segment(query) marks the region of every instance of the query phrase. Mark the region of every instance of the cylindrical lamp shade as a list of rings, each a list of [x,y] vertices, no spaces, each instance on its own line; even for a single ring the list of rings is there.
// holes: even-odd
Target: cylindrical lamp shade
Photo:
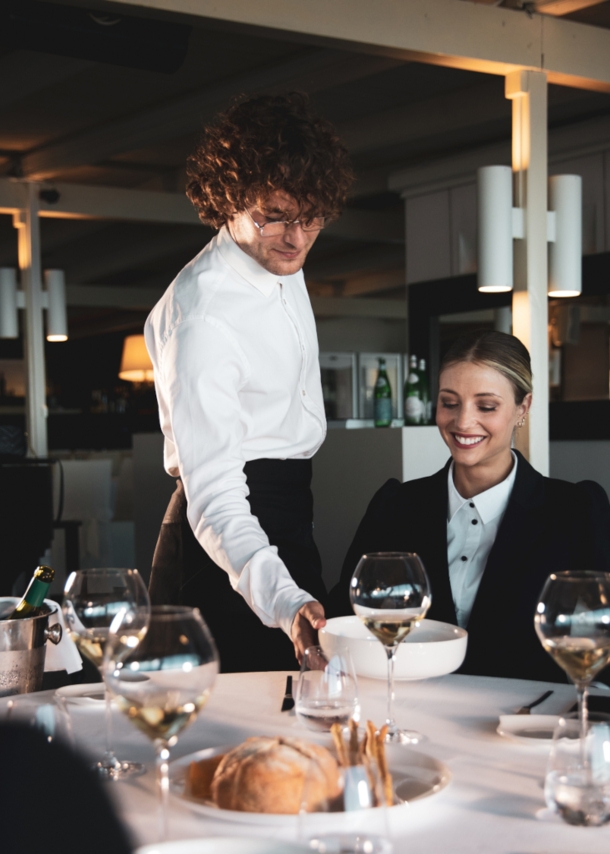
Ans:
[[[68,330],[64,270],[48,269],[44,273],[48,301],[47,314],[47,332],[46,337],[49,342],[62,342],[68,340]]]
[[[0,270],[0,338],[18,338],[19,334],[17,304],[17,271],[13,268],[2,267]]]
[[[154,380],[153,366],[146,348],[144,335],[132,335],[126,337],[124,341],[122,357],[119,373],[120,379],[132,382],[150,382]]]
[[[513,287],[513,244],[512,195],[512,169],[506,166],[488,166],[478,168],[478,291],[491,293],[511,291]]]
[[[580,295],[582,288],[582,178],[578,175],[557,175],[549,178],[549,209],[555,212],[555,241],[549,244],[549,284],[548,295],[552,297],[572,297]]]

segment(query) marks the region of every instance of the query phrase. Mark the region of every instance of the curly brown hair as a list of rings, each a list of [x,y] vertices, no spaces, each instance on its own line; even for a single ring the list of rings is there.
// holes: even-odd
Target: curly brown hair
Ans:
[[[204,224],[219,228],[237,213],[261,203],[273,191],[282,190],[294,198],[300,206],[299,215],[322,216],[332,221],[340,215],[354,177],[347,151],[330,122],[313,113],[309,97],[302,92],[290,92],[285,94],[256,96],[236,103],[205,127],[200,144],[187,162],[188,183],[186,192]]]

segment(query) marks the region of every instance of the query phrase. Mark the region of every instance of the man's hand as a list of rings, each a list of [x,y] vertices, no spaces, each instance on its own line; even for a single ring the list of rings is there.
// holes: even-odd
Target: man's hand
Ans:
[[[297,613],[292,624],[291,635],[297,660],[301,665],[305,648],[318,644],[317,633],[318,629],[323,628],[326,624],[324,608],[318,601],[313,600],[307,602]]]

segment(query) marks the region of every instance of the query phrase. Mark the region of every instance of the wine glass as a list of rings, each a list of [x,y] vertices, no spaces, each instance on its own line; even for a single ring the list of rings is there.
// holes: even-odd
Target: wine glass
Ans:
[[[148,630],[144,638],[126,657],[123,653],[124,645],[120,640],[120,625],[115,624],[111,632],[105,677],[106,684],[120,709],[132,723],[154,742],[157,760],[157,783],[159,795],[159,841],[167,839],[168,821],[169,779],[168,772],[169,749],[176,744],[179,733],[192,722],[208,700],[219,669],[219,658],[214,641],[198,609],[179,606],[152,606]]]
[[[395,744],[417,744],[424,738],[419,732],[400,730],[393,718],[394,672],[395,658],[398,646],[425,615],[431,605],[431,595],[429,581],[421,559],[415,553],[380,552],[363,555],[358,564],[350,583],[350,599],[355,613],[364,623],[367,628],[384,646],[388,662],[387,742]]]
[[[137,644],[146,631],[150,617],[150,602],[145,584],[137,570],[118,568],[98,568],[82,570],[71,573],[66,582],[62,607],[67,629],[80,652],[94,664],[103,676],[105,651],[111,625],[118,615],[121,619],[121,648],[124,654]],[[142,764],[119,759],[115,756],[112,746],[112,710],[110,693],[106,688],[106,746],[103,758],[93,766],[101,778],[115,780],[144,773],[145,769]]]
[[[610,724],[608,720],[597,722],[589,720],[586,730],[586,735],[583,742],[580,723],[577,719],[566,716],[560,718],[554,733],[545,782],[545,798],[548,808],[559,815],[569,824],[583,826],[599,826],[610,822]]]
[[[581,741],[584,745],[588,719],[587,700],[588,687],[592,680],[610,661],[610,573],[582,571],[566,571],[551,574],[544,585],[536,611],[535,620],[535,629],[544,648],[565,671],[576,686],[581,734]]]
[[[298,719],[309,729],[317,731],[329,731],[335,722],[345,727],[351,718],[357,721],[360,715],[356,678],[351,659],[347,650],[328,656],[320,646],[307,647],[304,653],[296,695],[295,712]]]

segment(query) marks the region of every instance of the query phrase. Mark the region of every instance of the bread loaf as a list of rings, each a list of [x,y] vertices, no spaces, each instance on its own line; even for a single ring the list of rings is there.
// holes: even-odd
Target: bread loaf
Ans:
[[[215,772],[211,787],[212,800],[223,809],[263,813],[298,814],[302,803],[307,811],[314,811],[340,794],[340,783],[338,766],[330,752],[321,746],[298,739],[279,737],[252,737],[225,755]]]

